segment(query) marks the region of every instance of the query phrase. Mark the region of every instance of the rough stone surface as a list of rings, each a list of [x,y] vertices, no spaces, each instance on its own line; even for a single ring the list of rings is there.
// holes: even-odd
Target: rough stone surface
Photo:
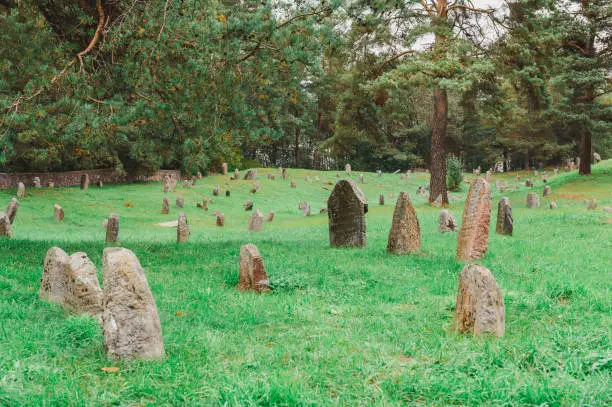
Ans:
[[[281,173],[283,179],[286,180],[288,179],[288,172],[286,168],[282,168]]]
[[[345,171],[349,176],[352,175],[352,169],[350,164],[346,164],[345,167]]]
[[[328,209],[330,244],[333,247],[365,247],[366,243],[366,232],[365,213],[367,213],[367,201],[365,196],[352,179],[344,179],[337,182],[327,202]]]
[[[240,179],[240,174],[238,169],[236,168],[234,172],[234,177],[236,180]]]
[[[188,241],[190,234],[190,232],[188,222],[186,217],[184,213],[180,212],[178,216],[177,233],[177,242],[179,243],[183,243]]]
[[[221,227],[225,226],[224,225],[225,218],[224,214],[220,213],[222,214],[217,215],[216,220],[216,226]]]
[[[266,216],[265,222],[272,222],[274,219],[275,213],[274,211],[270,211]]]
[[[177,197],[176,200],[175,206],[178,208],[184,208],[184,198],[182,197]]]
[[[555,201],[551,201],[550,204],[550,209],[557,209],[558,207]]]
[[[105,347],[109,356],[115,359],[129,359],[133,358],[148,359],[155,359],[164,357],[164,348],[161,327],[156,305],[147,281],[144,270],[133,252],[123,248],[106,248],[103,253],[103,331]]]
[[[225,192],[225,196],[228,197],[232,196],[231,195],[231,191],[230,190],[226,190]]]
[[[432,204],[433,206],[438,208],[442,206],[443,201],[442,200],[442,196],[440,193],[436,198]]]
[[[592,199],[588,201],[588,205],[587,208],[589,210],[593,210],[597,208],[598,204],[598,203],[597,199]]]
[[[245,211],[249,211],[253,209],[253,202],[249,200],[250,201],[246,201],[243,205],[243,207]]]
[[[163,197],[163,201],[161,213],[164,214],[168,214],[169,212],[169,201],[167,197]]]
[[[216,187],[212,189],[214,190],[212,192],[213,196],[219,196],[220,194],[220,188],[221,187],[217,186]]]
[[[41,182],[40,177],[34,177],[33,179],[33,183],[35,188],[41,188]]]
[[[296,184],[294,180],[291,180],[290,184],[291,188],[296,188]]]
[[[257,178],[257,170],[255,169],[249,169],[245,175],[244,178],[244,180],[256,180]]]
[[[263,230],[263,226],[264,218],[262,213],[258,210],[257,210],[249,217],[248,222],[248,230],[251,232],[260,232]]]
[[[49,181],[47,185],[48,187],[48,188],[52,189],[56,186],[55,185],[53,181]]]
[[[500,337],[505,334],[505,307],[503,295],[490,271],[482,266],[471,264],[465,267],[460,273],[453,327],[456,331],[471,333],[475,335],[490,334]]]
[[[190,188],[192,186],[190,181],[188,180],[184,180],[183,183],[183,187],[186,189]]]
[[[25,185],[23,182],[19,182],[18,184],[17,195],[18,198],[22,198],[25,197],[26,193]]]
[[[11,224],[9,218],[4,212],[0,212],[0,236],[5,237],[11,237],[13,236]]]
[[[528,208],[539,208],[540,206],[540,201],[538,195],[535,193],[529,193],[526,200],[526,204]]]
[[[90,181],[89,174],[83,174],[81,175],[80,184],[80,189],[86,191],[88,190],[89,185]]]
[[[6,214],[8,217],[11,224],[13,224],[14,221],[18,211],[20,204],[18,200],[14,198],[12,198],[6,210]]]
[[[396,254],[404,254],[419,251],[421,246],[420,225],[414,209],[411,203],[409,195],[405,192],[401,192],[396,203],[393,216],[392,225],[388,237],[387,253]]]
[[[311,208],[309,204],[307,202],[306,204],[302,210],[302,216],[310,216],[311,212]]]
[[[547,196],[551,194],[552,194],[552,190],[550,186],[549,187],[548,185],[544,187],[543,192],[543,196]]]
[[[379,197],[379,205],[384,205],[385,203],[385,198],[384,194],[380,194]]]
[[[223,175],[227,175],[228,173],[228,164],[224,162],[223,164],[222,162],[222,173]]]
[[[612,207],[608,206],[604,206],[603,209],[604,212],[608,213],[612,213]]]
[[[593,153],[594,163],[596,164],[600,162],[601,160],[601,155],[596,152]]]
[[[504,197],[500,199],[498,205],[498,209],[496,227],[496,233],[504,235],[512,235],[513,231],[513,223],[512,208],[508,197]]]
[[[64,211],[62,207],[60,205],[56,204],[54,206],[54,220],[57,221],[63,221],[64,217]]]
[[[359,183],[363,184],[365,183],[364,176],[363,174],[360,174],[359,179]]]
[[[263,260],[256,246],[252,244],[248,244],[241,247],[240,251],[239,272],[239,279],[238,288],[241,290],[251,290],[260,293],[269,291],[269,279],[264,266]]]
[[[492,201],[489,185],[484,179],[478,177],[471,185],[464,206],[462,224],[458,236],[457,252],[456,254],[458,260],[467,261],[484,257],[488,249],[489,232]]]
[[[113,243],[117,242],[118,238],[119,228],[119,217],[115,213],[111,213],[107,219],[106,232],[106,237],[105,241],[108,243]]]
[[[86,313],[100,319],[102,311],[102,292],[97,277],[97,269],[85,253],[79,252],[69,256],[61,249],[53,246],[47,253],[44,262],[44,267],[40,287],[39,295],[41,299],[57,303],[76,313]]]
[[[439,221],[438,232],[443,233],[455,232],[457,229],[457,222],[454,216],[450,211],[444,209],[440,211],[439,217]]]
[[[525,182],[525,187],[533,187],[533,184],[531,180],[530,179],[526,179]]]

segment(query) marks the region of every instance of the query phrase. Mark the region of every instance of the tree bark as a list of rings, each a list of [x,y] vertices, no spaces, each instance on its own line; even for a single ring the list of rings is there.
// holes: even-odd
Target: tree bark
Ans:
[[[430,173],[430,188],[429,203],[433,202],[441,195],[443,205],[448,205],[448,197],[446,183],[446,165],[445,142],[447,122],[448,103],[447,90],[437,87],[434,90],[434,113],[432,129]]]
[[[300,160],[299,141],[300,129],[296,127],[295,132],[295,168],[299,168],[300,166]]]
[[[579,175],[591,175],[591,167],[592,153],[591,155],[592,147],[592,140],[591,133],[588,128],[584,127],[581,132],[580,147],[580,158]]]

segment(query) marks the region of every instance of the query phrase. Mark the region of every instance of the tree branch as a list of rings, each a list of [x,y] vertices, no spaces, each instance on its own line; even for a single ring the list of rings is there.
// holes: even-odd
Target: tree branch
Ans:
[[[375,72],[375,75],[378,76],[381,74],[382,70],[386,65],[395,60],[409,54],[413,54],[419,52],[415,50],[408,50],[394,56],[384,62],[379,66]]]

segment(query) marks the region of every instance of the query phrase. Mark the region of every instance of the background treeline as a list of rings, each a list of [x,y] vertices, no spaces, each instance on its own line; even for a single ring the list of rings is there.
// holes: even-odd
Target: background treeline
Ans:
[[[254,165],[338,168],[347,163],[364,170],[431,167],[433,185],[435,174],[445,170],[445,157],[451,154],[462,159],[465,168],[488,167],[505,159],[514,169],[562,161],[579,155],[590,165],[593,150],[605,157],[612,155],[610,78],[611,4],[603,0],[562,1],[520,0],[505,4],[496,10],[480,9],[468,1],[425,0],[243,1],[235,0],[0,0],[0,171],[51,171],[113,167],[122,172],[152,172],[159,168],[176,168],[188,173],[218,169],[222,161],[243,169]],[[582,174],[591,171],[585,162]]]

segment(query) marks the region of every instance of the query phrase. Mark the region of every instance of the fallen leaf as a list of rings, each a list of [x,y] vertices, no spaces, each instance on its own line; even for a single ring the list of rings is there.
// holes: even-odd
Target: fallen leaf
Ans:
[[[119,368],[114,366],[106,366],[101,368],[102,371],[110,373],[115,373],[119,371]]]
[[[176,311],[176,316],[183,316],[185,315],[184,312],[178,311],[177,313]]]

